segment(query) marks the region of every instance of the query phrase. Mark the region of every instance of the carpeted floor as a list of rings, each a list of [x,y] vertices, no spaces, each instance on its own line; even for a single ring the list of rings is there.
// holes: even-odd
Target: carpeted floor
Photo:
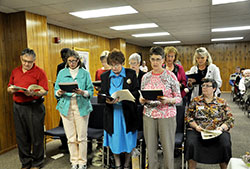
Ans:
[[[243,111],[234,103],[233,103],[231,97],[230,99],[230,94],[222,94],[222,97],[225,98],[228,102],[230,106],[235,119],[235,126],[231,131],[232,147],[233,153],[233,157],[237,157],[238,158],[242,155],[247,151],[250,151],[249,137],[250,122],[250,118],[247,118],[247,115],[244,115]],[[50,142],[47,144],[47,154],[46,152],[47,157],[45,161],[44,169],[70,169],[69,156],[69,154],[64,154],[64,156],[56,160],[55,160],[50,157],[59,153],[60,153],[58,147],[61,145],[59,140],[55,140]],[[17,149],[14,149],[4,154],[0,155],[0,169],[17,169],[21,168],[20,161],[19,161]],[[198,164],[196,169],[218,169],[220,165],[212,165]],[[181,157],[177,157],[179,158],[175,158],[175,169],[180,169],[181,167]],[[102,167],[96,167],[89,165],[88,169],[98,169]],[[91,158],[91,155],[88,157]]]

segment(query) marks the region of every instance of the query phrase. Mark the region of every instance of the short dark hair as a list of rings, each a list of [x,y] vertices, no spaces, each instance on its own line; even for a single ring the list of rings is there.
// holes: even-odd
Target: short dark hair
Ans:
[[[202,80],[202,84],[205,83],[211,82],[212,83],[212,87],[216,89],[217,89],[218,85],[216,81],[214,79],[208,78],[206,78]]]
[[[107,60],[107,62],[110,66],[112,63],[116,63],[123,64],[125,60],[124,54],[119,50],[115,48],[115,49],[112,50],[110,54],[109,53]]]
[[[151,47],[150,52],[150,56],[155,55],[160,55],[162,58],[163,60],[165,57],[164,49],[163,48],[159,46],[154,46],[156,47]]]
[[[60,52],[62,60],[65,61],[66,61],[70,54],[71,50],[72,49],[67,48],[63,48],[63,50],[62,48]]]
[[[35,50],[29,49],[31,48],[27,48],[25,49],[21,52],[21,56],[26,55],[33,56],[33,59],[36,59],[36,55],[34,51]]]

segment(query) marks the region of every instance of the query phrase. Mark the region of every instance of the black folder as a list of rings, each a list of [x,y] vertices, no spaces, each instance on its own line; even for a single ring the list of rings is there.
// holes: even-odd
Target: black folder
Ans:
[[[145,90],[141,90],[141,93],[143,97],[144,98],[148,100],[157,100],[159,96],[163,96],[163,91],[160,89],[143,89]]]
[[[59,86],[61,90],[68,92],[74,92],[75,89],[78,89],[78,86],[77,82],[72,82],[68,83],[58,83]]]

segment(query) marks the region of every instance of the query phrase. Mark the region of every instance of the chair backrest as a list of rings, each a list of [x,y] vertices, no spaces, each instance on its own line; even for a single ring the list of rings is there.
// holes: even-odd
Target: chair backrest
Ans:
[[[177,124],[176,133],[184,133],[184,122],[185,110],[185,106],[181,105],[180,106],[176,106],[177,110],[176,120]]]
[[[88,127],[98,129],[103,129],[103,113],[105,106],[105,104],[96,103],[92,103],[93,109],[93,110],[90,114]]]

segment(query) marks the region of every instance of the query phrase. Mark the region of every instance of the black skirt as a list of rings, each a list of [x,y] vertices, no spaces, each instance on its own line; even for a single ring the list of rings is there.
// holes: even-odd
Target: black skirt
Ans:
[[[191,160],[191,159],[199,163],[212,164],[225,163],[223,162],[228,163],[231,157],[232,157],[231,140],[230,135],[228,132],[224,132],[219,136],[212,139],[204,140],[202,138],[200,133],[196,131],[192,130],[188,130],[187,133],[187,137],[185,145],[185,160]]]

